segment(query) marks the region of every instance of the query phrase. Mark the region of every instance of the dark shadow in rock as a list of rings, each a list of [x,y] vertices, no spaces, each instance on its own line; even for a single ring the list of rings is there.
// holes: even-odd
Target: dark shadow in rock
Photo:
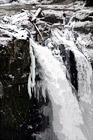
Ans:
[[[57,140],[53,131],[52,124],[53,116],[52,111],[52,107],[50,99],[49,100],[47,89],[46,92],[46,102],[45,102],[41,92],[41,90],[40,88],[39,93],[41,97],[40,96],[40,101],[39,101],[34,97],[34,93],[33,92],[32,97],[30,101],[29,102],[29,108],[27,114],[26,120],[24,122],[21,127],[21,139],[24,140],[28,139],[31,140]]]
[[[78,74],[77,76],[78,72],[77,71],[75,58],[74,54],[70,49],[69,54],[69,63],[70,67],[69,72],[70,70],[69,74],[70,72],[71,82],[72,84],[75,88],[77,92],[78,90]]]

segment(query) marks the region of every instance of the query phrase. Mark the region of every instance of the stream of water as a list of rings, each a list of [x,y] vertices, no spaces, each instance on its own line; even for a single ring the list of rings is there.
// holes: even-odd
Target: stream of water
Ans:
[[[76,98],[75,93],[73,93],[70,82],[68,81],[66,77],[66,73],[64,71],[64,66],[62,62],[61,63],[53,56],[51,51],[46,47],[41,47],[43,46],[37,45],[31,38],[30,41],[30,47],[34,47],[33,48],[35,52],[35,56],[38,60],[38,61],[41,65],[43,70],[43,74],[45,81],[45,85],[49,92],[49,96],[51,100],[53,109],[53,127],[54,131],[57,136],[58,140],[66,139],[71,140],[91,140],[92,136],[89,129],[90,129],[87,123],[88,120],[85,122],[84,118],[86,117],[85,115],[86,105],[87,103],[89,106],[89,108],[87,108],[87,111],[92,111],[91,100],[91,84],[92,70],[91,66],[85,56],[78,50],[73,41],[74,40],[66,40],[66,33],[62,38],[61,34],[62,35],[60,31],[56,29],[53,33],[53,35],[57,38],[54,38],[54,42],[56,39],[56,42],[59,41],[64,44],[67,48],[73,52],[75,56],[76,66],[78,73],[78,92],[80,99],[80,103],[82,104],[79,104],[77,99]],[[85,75],[87,76],[85,81],[84,79]],[[84,70],[82,72],[82,68],[83,66]],[[34,76],[35,75],[32,75],[32,80]],[[92,118],[93,117],[93,113],[91,117]],[[82,59],[81,63],[80,59]],[[33,86],[33,81],[32,84]]]

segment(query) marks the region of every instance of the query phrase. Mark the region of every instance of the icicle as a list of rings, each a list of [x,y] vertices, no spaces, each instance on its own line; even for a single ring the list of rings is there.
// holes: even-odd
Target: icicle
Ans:
[[[30,71],[28,79],[28,93],[31,100],[31,95],[32,97],[31,92],[31,88],[33,92],[34,91],[35,81],[35,58],[32,45],[31,44],[31,39],[29,39],[29,44],[30,54],[31,60]]]

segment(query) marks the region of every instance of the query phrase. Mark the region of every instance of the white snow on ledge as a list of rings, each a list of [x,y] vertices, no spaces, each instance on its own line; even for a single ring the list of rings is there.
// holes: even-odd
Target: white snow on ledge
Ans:
[[[3,43],[3,45],[5,41],[7,44],[8,40],[9,40],[13,38],[14,37],[18,39],[21,39],[26,40],[28,36],[28,32],[26,28],[23,28],[23,24],[24,26],[29,25],[30,25],[29,21],[28,20],[28,14],[27,12],[23,12],[23,13],[18,14],[10,16],[11,17],[7,16],[6,16],[1,20],[0,25],[0,29],[1,35],[0,40],[2,40],[3,37],[3,42],[2,41],[0,42],[1,44]],[[10,38],[8,38],[4,36],[8,36]]]
[[[11,2],[9,1],[11,0],[1,0],[0,2],[0,6],[4,6],[17,5],[30,4],[39,4],[41,3],[37,1],[39,0],[19,0]]]

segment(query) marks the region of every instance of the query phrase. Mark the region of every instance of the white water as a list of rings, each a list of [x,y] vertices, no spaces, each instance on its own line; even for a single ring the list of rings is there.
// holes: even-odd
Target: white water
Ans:
[[[77,65],[78,79],[78,86],[79,90],[78,93],[80,97],[81,100],[87,103],[91,103],[91,90],[92,74],[92,68],[87,58],[88,58],[88,55],[86,51],[85,53],[85,50],[84,43],[82,43],[83,41],[81,40],[81,44],[79,44],[79,41],[78,44],[81,48],[82,50],[82,52],[80,51],[79,50],[74,42],[75,42],[75,40],[73,36],[72,31],[70,31],[67,29],[66,28],[64,33],[63,33],[57,29],[55,30],[54,30],[52,34],[53,37],[52,42],[53,40],[56,44],[57,46],[59,41],[59,43],[63,43],[65,47],[66,50],[70,50],[74,53],[75,57],[76,65]],[[84,45],[80,46],[82,44]]]
[[[31,45],[31,41],[29,41],[29,45],[30,53],[31,60],[30,71],[28,79],[28,92],[30,99],[32,95],[31,90],[31,89],[34,90],[35,84],[35,58],[33,50],[33,46]]]
[[[47,47],[41,47],[43,46],[37,45],[31,38],[30,41],[31,45],[33,48],[35,52],[35,56],[40,64],[43,70],[42,70],[44,78],[43,84],[42,86],[44,98],[45,96],[44,94],[47,87],[49,95],[52,103],[53,115],[53,129],[58,139],[59,140],[92,140],[93,138],[93,133],[92,135],[93,129],[92,125],[93,123],[93,98],[91,90],[92,74],[92,70],[87,53],[85,46],[86,42],[83,41],[80,35],[75,40],[74,36],[73,27],[75,23],[74,21],[68,28],[68,25],[64,26],[64,30],[60,31],[57,29],[50,29],[52,30],[51,34],[52,33],[51,37],[46,44],[48,44]],[[74,56],[75,57],[78,81],[78,94],[80,97],[80,101],[78,102],[76,98],[75,93],[72,93],[71,83],[67,80],[66,75],[67,70],[62,59],[63,58],[58,55],[60,55],[58,46],[63,43],[65,47],[65,50],[70,50],[73,52]],[[55,54],[56,51],[57,53],[57,59],[51,54]],[[56,46],[56,49],[53,49],[53,45]],[[49,50],[52,50],[52,52]]]
[[[51,99],[53,110],[53,128],[58,140],[63,140],[61,139],[68,140],[91,140],[90,136],[90,132],[89,132],[85,123],[83,119],[83,116],[80,107],[76,98],[73,94],[72,91],[71,87],[67,79],[66,78],[65,72],[63,71],[62,66],[59,61],[54,58],[51,52],[47,47],[43,47],[39,45],[38,45],[31,39],[30,38],[30,42],[34,49],[36,58],[38,59],[38,61],[42,67],[46,86],[48,90],[50,99]]]
[[[91,84],[92,86],[92,68],[90,64],[88,55],[84,45],[86,44],[82,41],[84,40],[80,40],[80,42],[77,40],[77,42],[75,42],[75,38],[73,36],[73,32],[65,29],[64,33],[60,32],[62,31],[57,30],[53,31],[53,34],[52,32],[53,39],[51,40],[55,41],[56,39],[56,45],[58,45],[58,42],[63,43],[65,47],[66,50],[71,50],[74,54],[77,68],[78,80],[77,78],[78,82],[78,94],[80,98],[80,108],[81,108],[84,121],[84,124],[89,132],[90,132],[90,136],[89,136],[91,140],[93,139],[93,126],[92,128],[93,120],[93,98]],[[80,49],[77,48],[76,44],[78,41],[78,47],[79,45]],[[79,38],[80,39],[80,35]],[[79,51],[80,50],[82,51]]]

